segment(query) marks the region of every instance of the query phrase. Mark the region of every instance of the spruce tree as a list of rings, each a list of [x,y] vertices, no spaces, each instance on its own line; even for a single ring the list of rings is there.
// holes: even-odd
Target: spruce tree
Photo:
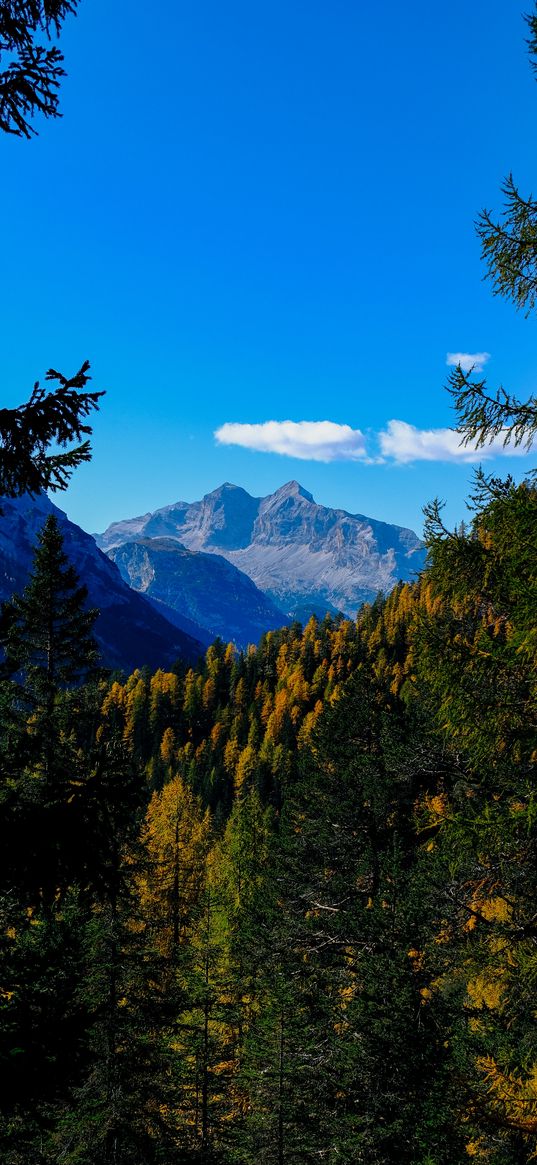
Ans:
[[[435,616],[421,623],[417,659],[421,682],[430,686],[438,731],[459,749],[459,771],[435,841],[438,930],[427,944],[426,959],[434,992],[444,999],[446,1031],[453,1059],[453,1079],[458,1081],[458,1107],[471,1153],[476,1144],[492,1165],[530,1160],[535,1153],[537,1132],[535,1004],[535,902],[537,891],[537,837],[535,813],[536,706],[535,653],[537,490],[528,483],[499,482],[481,477],[472,529],[452,535],[443,528],[436,511],[429,511],[429,583],[435,603]]]
[[[10,1082],[5,1109],[7,1121],[0,1131],[2,1158],[14,1162],[30,1160],[54,1119],[56,1108],[76,1079],[81,1066],[84,1009],[76,995],[82,967],[80,943],[92,848],[88,833],[89,748],[96,714],[95,698],[82,684],[94,668],[98,650],[91,634],[96,613],[84,609],[86,594],[63,553],[61,533],[54,517],[49,519],[41,534],[31,577],[23,594],[3,606],[1,640],[4,653],[1,682],[0,783],[0,910],[2,915],[0,961],[4,1005],[0,1027],[0,1057]]]
[[[63,541],[56,517],[50,515],[39,537],[32,573],[23,594],[3,605],[0,626],[0,644],[4,651],[0,685],[7,745],[0,757],[2,769],[4,808],[4,851],[8,881],[18,872],[24,878],[31,905],[45,896],[55,897],[62,885],[71,885],[80,857],[84,834],[82,816],[84,753],[95,716],[94,702],[82,684],[94,675],[99,653],[91,632],[98,612],[85,609],[87,592],[78,579],[63,550]]]
[[[58,106],[58,91],[61,78],[65,75],[62,52],[50,42],[54,36],[59,36],[62,24],[68,15],[76,12],[78,0],[11,0],[0,5],[0,64],[5,53],[10,54],[7,63],[0,71],[0,131],[28,138],[36,132],[32,124],[33,116],[38,113],[47,118],[60,116]]]
[[[445,1165],[454,1160],[455,1143],[444,1144],[442,1111],[436,1113],[436,1127],[429,1124],[446,1083],[444,1050],[420,970],[418,954],[427,923],[418,871],[418,844],[413,817],[415,797],[435,775],[435,755],[422,726],[364,669],[322,720],[301,760],[299,781],[287,792],[271,880],[262,903],[257,932],[260,1004],[247,1036],[242,1077],[251,1102],[237,1140],[236,1161],[258,1160],[269,1165],[349,1161],[379,1165],[426,1162]]]
[[[90,776],[92,800],[88,817],[95,854],[93,881],[79,925],[81,953],[76,996],[84,1015],[82,1070],[72,1076],[69,1092],[57,1109],[47,1142],[47,1161],[64,1161],[79,1165],[171,1165],[174,1160],[174,1122],[170,1107],[170,1084],[174,1059],[167,1038],[173,1019],[174,992],[167,992],[167,959],[157,945],[140,908],[137,882],[145,865],[137,837],[145,792],[141,775],[116,729],[103,731],[94,750],[94,762]]]
[[[83,681],[95,666],[99,654],[92,633],[98,611],[85,609],[87,589],[79,584],[76,573],[63,551],[63,539],[57,518],[50,514],[40,534],[31,575],[22,596],[16,596],[2,607],[2,643],[6,657],[4,674],[24,673],[24,698],[37,710],[52,714],[56,693]]]
[[[50,368],[45,379],[57,382],[57,386],[49,393],[36,382],[29,400],[23,405],[10,409],[0,408],[0,496],[17,497],[27,492],[34,496],[42,490],[65,490],[74,469],[91,458],[90,436],[92,431],[86,420],[93,410],[98,409],[98,402],[103,393],[85,391],[89,380],[89,362],[85,361],[75,375],[70,378]],[[48,452],[51,445],[56,447],[54,452]]]

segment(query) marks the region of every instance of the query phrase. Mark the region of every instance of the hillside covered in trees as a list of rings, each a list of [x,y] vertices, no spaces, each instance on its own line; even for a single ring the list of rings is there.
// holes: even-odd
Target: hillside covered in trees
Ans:
[[[38,538],[30,582],[1,607],[0,626],[0,1159],[4,1165],[458,1165],[528,1165],[537,1158],[537,976],[536,631],[537,491],[534,476],[517,483],[477,473],[470,525],[447,530],[438,503],[426,507],[428,562],[420,577],[361,609],[355,622],[330,616],[270,632],[244,655],[217,639],[199,665],[113,675],[102,668],[94,635],[97,615],[67,553],[57,516],[51,512]],[[90,458],[91,417],[102,394],[87,392],[88,365],[70,379],[50,369],[50,393],[36,385],[26,405],[0,409],[0,494],[9,499],[65,488],[73,470]],[[57,35],[77,0],[0,6],[0,131],[27,138],[35,115],[56,118],[63,57],[47,37]],[[537,294],[537,202],[508,177],[501,218],[484,211],[477,228],[493,289],[530,311]],[[530,445],[537,432],[537,398],[521,401],[501,386],[494,392],[459,363],[450,380],[462,443]],[[537,52],[536,8],[528,21],[533,62]]]
[[[419,580],[364,608],[355,623],[330,618],[270,633],[244,656],[216,641],[199,668],[135,673],[126,680],[100,676],[78,584],[64,558],[54,518],[45,526],[30,583],[23,596],[4,608],[2,635],[6,656],[2,686],[2,998],[0,1048],[5,1084],[1,1158],[7,1162],[133,1163],[350,1161],[442,1165],[471,1157],[501,1165],[530,1160],[537,1145],[536,951],[535,700],[535,487],[481,480],[472,527],[449,534],[434,511],[429,516],[429,565]]]

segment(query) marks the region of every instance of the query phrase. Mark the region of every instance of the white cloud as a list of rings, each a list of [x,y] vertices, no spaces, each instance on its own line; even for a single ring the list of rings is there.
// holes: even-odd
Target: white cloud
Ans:
[[[457,352],[448,352],[446,356],[446,364],[449,366],[455,366],[460,365],[464,373],[468,373],[472,369],[477,373],[481,372],[490,358],[490,353],[486,352],[469,353]]]
[[[379,433],[379,441],[382,454],[386,458],[390,458],[401,464],[417,461],[479,462],[498,455],[511,456],[522,455],[526,452],[523,447],[504,446],[502,437],[495,438],[493,442],[478,449],[473,446],[461,446],[461,435],[451,428],[428,429],[422,430],[406,422],[398,420],[390,420],[385,431]]]
[[[491,443],[479,448],[474,445],[462,445],[460,433],[450,428],[421,429],[405,421],[391,419],[383,431],[369,434],[369,449],[362,430],[329,421],[270,421],[256,424],[226,423],[213,433],[218,444],[239,446],[253,451],[273,453],[298,459],[321,462],[359,461],[365,464],[377,464],[383,462],[403,464],[420,461],[432,462],[477,463],[499,456],[524,456],[527,452],[524,446],[503,445],[503,439],[501,435]]]
[[[216,430],[214,436],[219,444],[236,445],[256,451],[276,453],[304,460],[327,462],[342,460],[357,460],[366,459],[365,439],[361,431],[350,426],[329,421],[269,421],[258,424],[226,423]]]

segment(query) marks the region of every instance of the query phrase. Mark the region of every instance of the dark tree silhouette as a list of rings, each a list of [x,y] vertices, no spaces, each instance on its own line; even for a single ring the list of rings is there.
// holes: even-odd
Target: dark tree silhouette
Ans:
[[[448,377],[448,390],[453,399],[457,416],[456,429],[462,436],[462,445],[474,444],[478,448],[485,447],[499,437],[505,446],[511,444],[515,447],[523,445],[528,451],[532,446],[537,430],[537,396],[531,394],[526,401],[521,401],[501,386],[495,391],[487,390],[486,379],[475,379],[472,371],[466,372],[459,364]]]
[[[0,72],[0,131],[28,138],[37,132],[30,122],[37,112],[46,117],[59,117],[58,92],[60,80],[65,74],[62,54],[56,45],[51,45],[51,39],[60,35],[62,24],[68,14],[76,12],[78,0],[4,0],[0,4],[0,62],[3,66]],[[7,58],[5,66],[2,58]]]
[[[49,393],[36,382],[29,401],[15,409],[0,409],[0,495],[11,497],[19,496],[27,492],[34,495],[43,490],[61,490],[67,487],[71,474],[78,465],[91,459],[91,448],[89,440],[80,438],[92,434],[91,426],[83,422],[98,406],[98,401],[103,392],[87,392],[89,362],[85,361],[79,371],[70,380],[51,368],[47,373],[46,380],[58,382],[58,387]],[[58,451],[48,452],[51,445],[58,446]],[[72,442],[80,442],[70,449],[66,447]]]
[[[99,652],[92,631],[98,612],[86,609],[87,588],[79,583],[78,577],[63,550],[63,538],[56,516],[52,514],[47,519],[38,537],[32,572],[23,594],[2,605],[2,616],[0,624],[0,642],[5,649],[7,673],[24,673],[25,689],[32,709],[42,709],[50,718],[57,692],[81,682],[95,667]]]

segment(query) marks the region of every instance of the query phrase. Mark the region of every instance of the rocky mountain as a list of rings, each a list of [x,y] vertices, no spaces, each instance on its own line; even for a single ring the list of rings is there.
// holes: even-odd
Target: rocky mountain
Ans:
[[[283,626],[286,620],[283,614],[255,585],[248,576],[220,555],[190,551],[173,538],[141,538],[112,548],[107,552],[118,567],[123,579],[136,590],[165,605],[168,618],[173,618],[172,608],[179,625],[209,642],[219,636],[226,641],[233,641],[240,649],[257,642],[265,631]]]
[[[187,634],[166,617],[164,608],[160,611],[125,583],[116,565],[98,549],[93,538],[73,523],[44,494],[34,498],[1,499],[0,530],[0,600],[8,599],[25,586],[31,567],[37,536],[48,515],[55,514],[62,530],[66,555],[73,564],[81,580],[88,588],[88,605],[101,610],[94,629],[106,666],[132,672],[133,668],[147,665],[153,669],[171,664],[179,658],[194,662],[202,652],[203,646],[196,636]]]
[[[290,481],[268,497],[254,498],[240,487],[227,483],[194,503],[179,502],[142,516],[113,523],[96,541],[108,554],[132,540],[171,539],[189,549],[222,556],[242,571],[271,599],[287,618],[307,619],[312,612],[341,611],[352,617],[363,602],[372,599],[380,591],[388,592],[399,579],[410,580],[418,574],[426,559],[423,544],[414,532],[360,515],[319,505],[297,481]]]

